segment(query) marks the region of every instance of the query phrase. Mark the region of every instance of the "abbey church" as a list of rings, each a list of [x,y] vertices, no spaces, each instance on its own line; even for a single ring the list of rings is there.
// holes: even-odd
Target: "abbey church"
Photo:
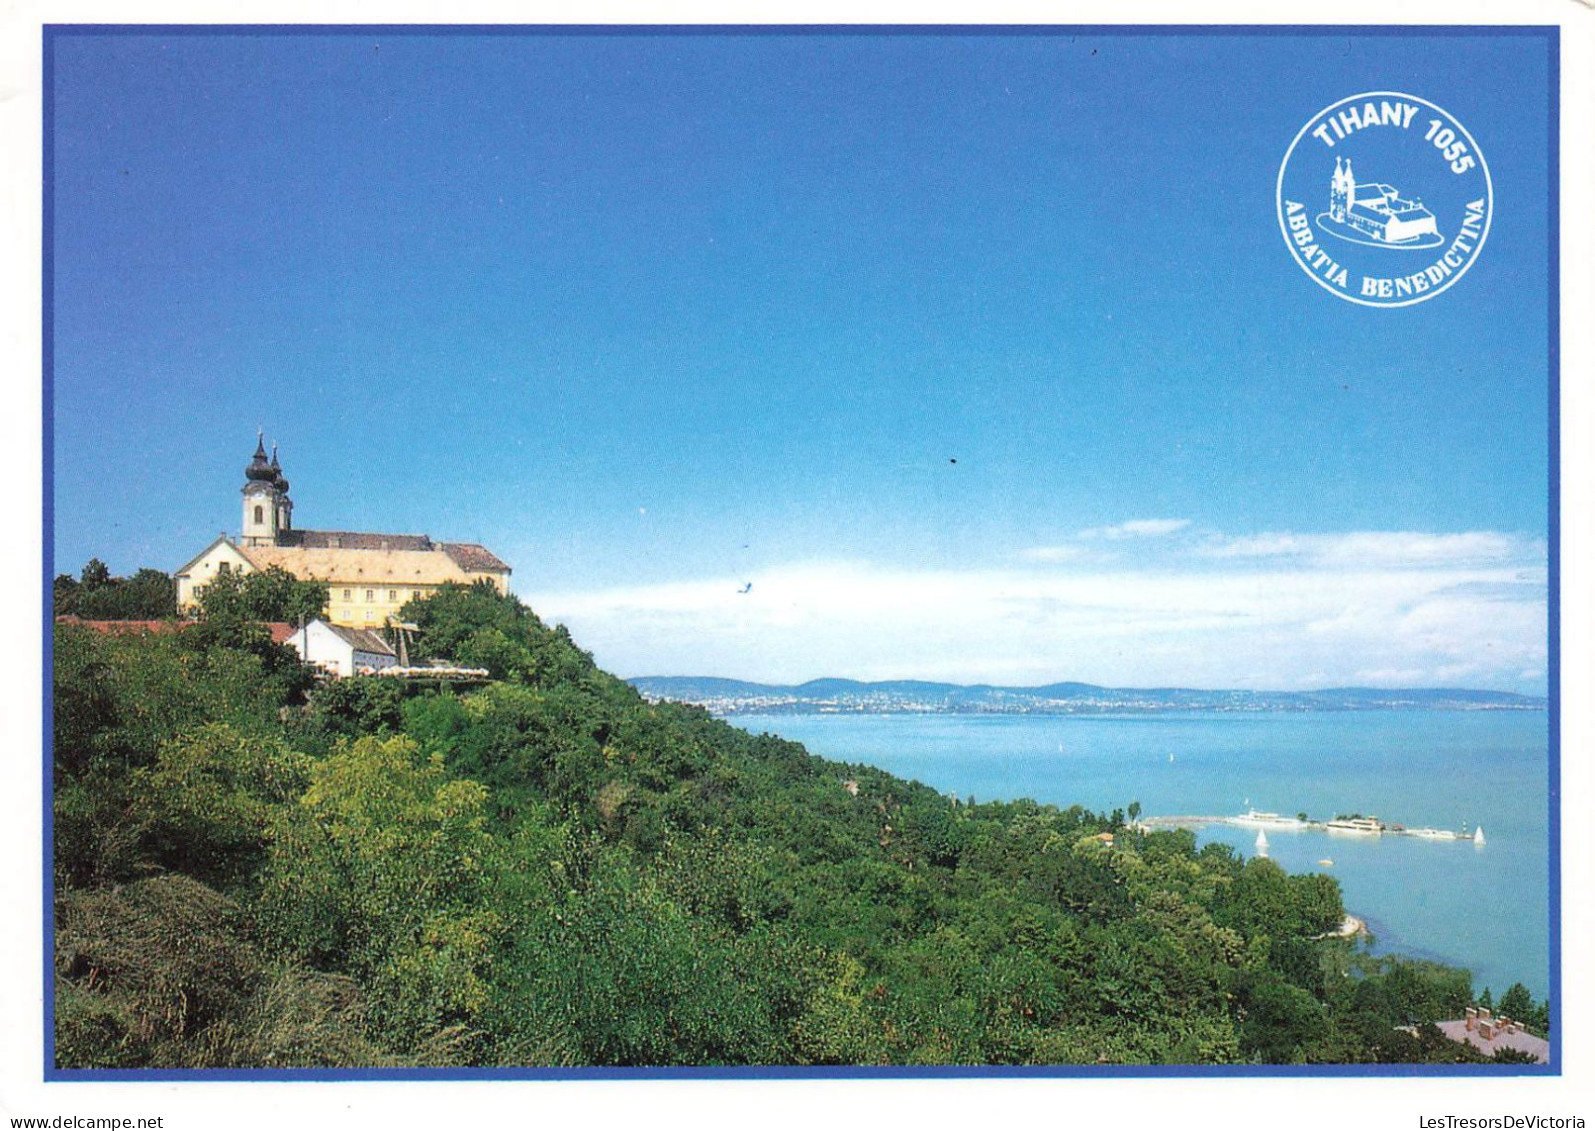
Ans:
[[[435,542],[426,535],[304,530],[293,527],[293,502],[274,444],[269,460],[262,435],[244,474],[241,533],[236,542],[224,534],[175,573],[179,610],[193,611],[207,582],[227,572],[251,573],[276,566],[301,579],[322,582],[330,588],[326,619],[336,625],[358,628],[383,628],[408,600],[429,595],[448,582],[469,585],[486,578],[501,592],[507,591],[511,567],[478,543]]]

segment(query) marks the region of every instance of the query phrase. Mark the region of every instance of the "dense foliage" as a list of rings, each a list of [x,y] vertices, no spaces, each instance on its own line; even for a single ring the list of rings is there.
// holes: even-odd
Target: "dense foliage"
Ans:
[[[1479,1059],[1429,1024],[1470,1004],[1465,972],[1368,955],[1330,933],[1344,916],[1337,884],[1325,875],[1296,876],[1180,832],[1141,833],[1114,815],[1021,802],[966,803],[869,767],[826,762],[787,740],[743,733],[690,706],[648,703],[518,603],[487,588],[449,589],[404,611],[421,629],[418,650],[491,670],[494,680],[466,693],[366,677],[308,686],[300,669],[234,631],[116,639],[63,624],[55,637],[56,1055],[61,1066],[522,1065],[1408,1062]]]
[[[55,576],[53,584],[53,602],[55,616],[69,615],[88,620],[152,620],[176,616],[176,588],[172,578],[159,570],[144,568],[127,578],[113,577],[105,564],[98,559],[90,559],[76,579],[68,573]]]
[[[327,584],[301,580],[280,567],[270,566],[263,570],[244,573],[235,571],[220,573],[204,586],[199,598],[201,619],[211,621],[243,621],[301,623],[320,616],[328,603],[329,594]]]

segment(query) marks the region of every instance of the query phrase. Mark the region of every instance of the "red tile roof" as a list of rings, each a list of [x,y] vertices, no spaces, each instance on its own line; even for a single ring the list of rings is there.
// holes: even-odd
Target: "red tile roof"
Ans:
[[[198,623],[192,620],[87,620],[71,615],[56,616],[56,623],[81,626],[101,634],[111,636],[150,635],[167,635],[182,631]],[[267,622],[266,626],[274,643],[283,644],[296,630],[296,626],[283,622]]]
[[[496,572],[511,572],[510,566],[480,544],[456,543],[440,543],[440,548],[463,569],[469,572],[489,571]]]

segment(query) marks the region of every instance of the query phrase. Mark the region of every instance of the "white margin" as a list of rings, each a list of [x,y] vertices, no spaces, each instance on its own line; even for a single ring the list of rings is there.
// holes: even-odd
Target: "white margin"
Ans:
[[[1595,270],[1595,11],[1582,0],[1346,0],[1267,4],[1242,0],[1095,0],[1066,4],[1011,0],[983,4],[889,0],[782,0],[757,5],[716,0],[593,0],[578,11],[545,3],[312,0],[241,0],[224,8],[191,0],[17,2],[0,9],[0,228],[6,265],[0,340],[12,360],[0,424],[0,476],[6,551],[0,558],[7,629],[0,727],[0,1019],[0,1129],[22,1115],[163,1115],[168,1129],[456,1128],[805,1126],[890,1128],[1107,1126],[1237,1131],[1268,1123],[1300,1131],[1420,1127],[1422,1117],[1578,1116],[1595,1124],[1595,803],[1594,697],[1595,585],[1588,566],[1595,542]],[[1564,1073],[1560,1078],[1299,1078],[1231,1080],[971,1080],[397,1084],[42,1084],[39,1071],[40,679],[37,638],[40,619],[39,261],[40,27],[45,22],[428,23],[1098,23],[1535,24],[1561,27],[1562,595],[1563,972]]]

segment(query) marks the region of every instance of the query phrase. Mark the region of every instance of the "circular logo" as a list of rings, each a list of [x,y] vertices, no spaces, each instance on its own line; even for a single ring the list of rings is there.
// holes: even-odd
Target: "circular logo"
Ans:
[[[1352,95],[1322,110],[1304,125],[1284,155],[1275,192],[1281,232],[1296,262],[1319,286],[1348,301],[1374,307],[1402,307],[1431,299],[1457,282],[1475,262],[1489,231],[1494,198],[1487,164],[1475,140],[1455,118],[1434,104],[1409,94],[1386,91]]]

